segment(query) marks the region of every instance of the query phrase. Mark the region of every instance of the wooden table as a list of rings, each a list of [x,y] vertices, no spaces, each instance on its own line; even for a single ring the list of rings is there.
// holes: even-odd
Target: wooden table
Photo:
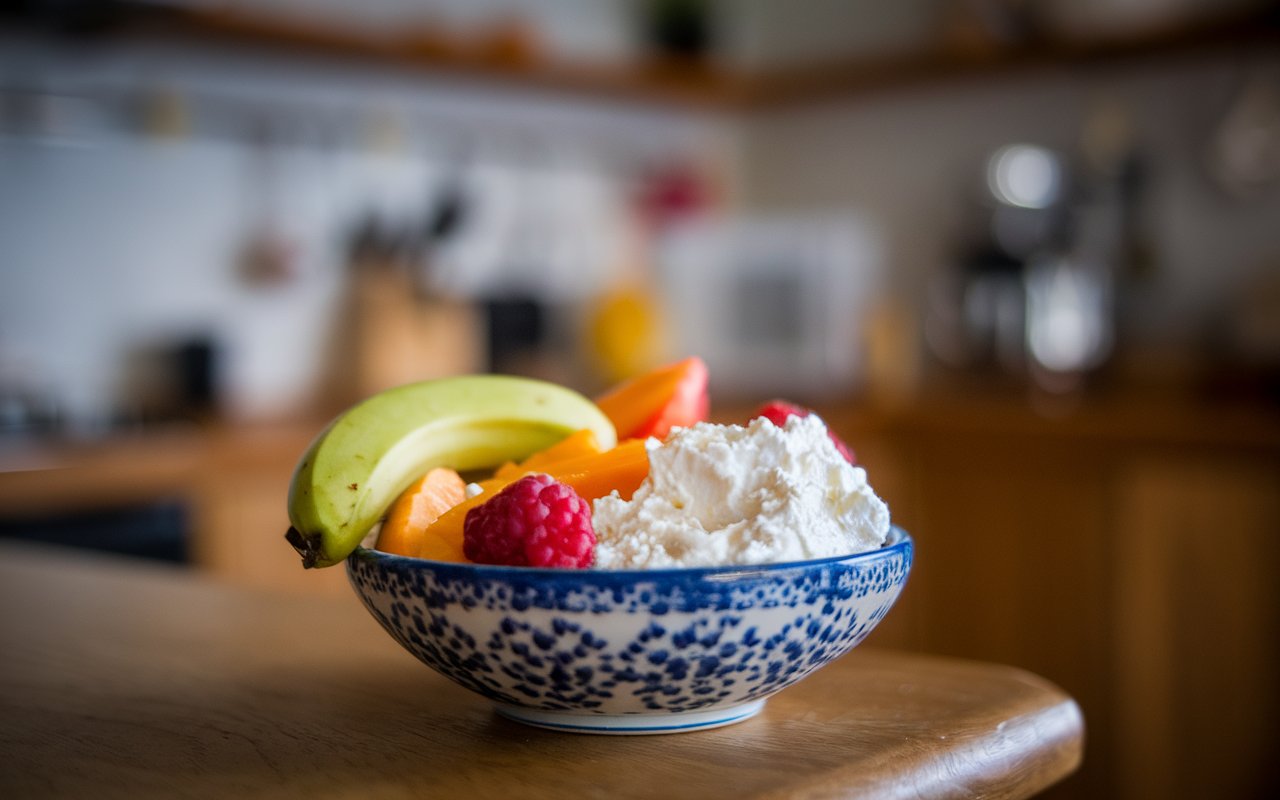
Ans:
[[[0,548],[0,797],[459,797],[663,797],[1026,797],[1070,774],[1081,761],[1083,722],[1075,703],[1055,687],[1026,672],[994,665],[862,648],[771,699],[760,717],[725,728],[677,736],[595,737],[531,729],[496,716],[483,701],[419,664],[383,633],[355,599],[258,592],[210,582],[178,568],[9,543]]]

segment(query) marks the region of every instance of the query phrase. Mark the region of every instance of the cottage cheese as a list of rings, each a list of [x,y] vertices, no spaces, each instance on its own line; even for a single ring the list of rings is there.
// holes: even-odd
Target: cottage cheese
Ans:
[[[614,494],[594,501],[593,522],[597,537],[595,566],[607,569],[678,567],[759,564],[853,554],[882,547],[889,530],[888,506],[868,487],[865,470],[845,462],[831,442],[824,423],[814,416],[789,418],[782,428],[760,417],[746,426],[701,423],[674,431],[665,443],[650,443],[650,473],[629,502]]]

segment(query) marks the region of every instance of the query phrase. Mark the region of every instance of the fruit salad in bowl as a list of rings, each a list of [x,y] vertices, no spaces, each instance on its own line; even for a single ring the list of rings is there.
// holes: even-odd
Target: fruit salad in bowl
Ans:
[[[551,383],[504,376],[467,376],[413,384],[376,395],[337,418],[314,442],[298,464],[290,490],[290,541],[310,568],[345,563],[352,585],[373,617],[410,653],[455,682],[493,701],[500,714],[533,725],[582,733],[659,733],[715,727],[752,717],[770,696],[852,649],[882,620],[905,585],[914,544],[891,520],[851,450],[808,410],[782,402],[769,403],[743,425],[708,423],[706,367],[692,357],[636,378],[593,400]]]

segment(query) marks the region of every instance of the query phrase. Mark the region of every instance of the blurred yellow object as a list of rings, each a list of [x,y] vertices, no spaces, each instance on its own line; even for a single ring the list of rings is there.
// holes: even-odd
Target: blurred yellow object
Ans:
[[[649,370],[658,365],[662,359],[664,340],[664,325],[660,308],[652,293],[637,284],[617,287],[601,297],[589,320],[590,354],[599,376],[605,383],[612,384]]]

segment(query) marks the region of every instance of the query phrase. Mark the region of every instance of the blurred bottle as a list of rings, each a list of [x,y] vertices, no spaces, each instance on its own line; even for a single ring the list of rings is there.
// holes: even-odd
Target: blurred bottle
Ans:
[[[633,226],[621,248],[623,255],[612,283],[589,304],[586,323],[586,358],[595,383],[602,386],[610,385],[642,372],[659,364],[666,354],[666,326],[657,289],[653,284],[653,272],[646,240],[639,226]]]
[[[630,224],[620,249],[622,254],[613,282],[592,304],[587,323],[588,359],[598,381],[607,385],[655,367],[669,357],[670,338],[669,323],[661,302],[662,288],[656,284],[655,243],[672,225],[706,212],[713,204],[715,194],[709,181],[692,165],[677,162],[664,165],[641,176],[639,190],[634,199]]]
[[[644,37],[654,56],[662,59],[687,63],[696,62],[705,58],[712,45],[712,6],[707,0],[647,0],[642,8]]]

